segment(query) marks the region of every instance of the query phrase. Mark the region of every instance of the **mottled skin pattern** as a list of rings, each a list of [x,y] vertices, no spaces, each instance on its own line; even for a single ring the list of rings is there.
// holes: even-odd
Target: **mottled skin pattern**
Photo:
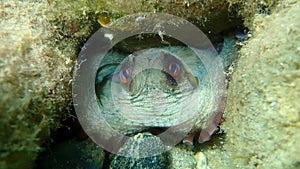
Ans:
[[[166,48],[167,50],[172,52],[183,58],[182,61],[168,53],[158,56],[154,56],[151,58],[160,58],[149,61],[138,60],[136,56],[138,53],[131,56],[124,62],[122,62],[119,68],[113,67],[113,70],[110,75],[105,75],[112,78],[112,84],[119,84],[120,97],[128,96],[130,101],[132,95],[140,92],[143,97],[141,90],[151,83],[152,87],[160,89],[164,93],[170,94],[175,94],[178,86],[186,90],[182,90],[183,96],[185,98],[190,99],[188,107],[192,105],[197,105],[198,103],[194,101],[188,92],[192,93],[196,90],[200,90],[203,98],[199,99],[205,100],[206,104],[201,102],[202,106],[200,111],[195,110],[197,114],[195,126],[190,132],[189,136],[184,139],[183,142],[193,144],[194,135],[201,130],[198,140],[199,144],[208,141],[218,128],[218,126],[222,121],[222,116],[225,106],[225,98],[223,98],[218,101],[219,105],[212,105],[209,96],[208,87],[206,85],[204,75],[204,67],[189,51],[181,47]],[[178,116],[175,108],[174,107],[175,114],[166,113],[161,119],[156,119],[155,123],[146,121],[139,123],[127,119],[121,116],[118,109],[112,108],[112,97],[110,92],[116,90],[111,90],[111,85],[102,82],[105,78],[100,71],[97,76],[96,84],[97,94],[100,102],[103,107],[105,117],[110,124],[116,129],[125,134],[132,134],[145,131],[150,131],[154,128],[160,127],[158,128],[171,127],[179,124],[175,119],[180,118],[187,119],[187,117]],[[150,71],[151,74],[142,75],[137,73],[141,72],[141,66],[137,67],[135,62],[147,65],[155,65],[155,67],[162,70],[156,74]],[[141,112],[131,111],[130,114],[135,114],[132,116],[143,116],[139,114]],[[187,70],[187,65],[192,70]],[[143,80],[135,80],[139,78]],[[185,130],[184,126],[181,130]],[[158,113],[156,116],[160,116]]]

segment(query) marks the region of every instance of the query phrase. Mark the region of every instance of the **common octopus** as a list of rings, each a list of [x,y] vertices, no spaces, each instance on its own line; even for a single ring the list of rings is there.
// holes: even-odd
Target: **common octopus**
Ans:
[[[132,54],[124,55],[114,52],[110,52],[103,60],[99,67],[96,77],[96,92],[103,115],[109,125],[120,133],[127,135],[131,135],[142,132],[149,131],[153,133],[157,131],[161,132],[171,127],[178,126],[176,132],[187,133],[182,142],[193,144],[194,137],[195,133],[199,133],[198,142],[201,143],[208,141],[218,128],[218,126],[222,121],[222,117],[225,107],[225,96],[223,92],[216,92],[211,90],[216,89],[213,84],[206,66],[189,47],[175,47],[167,47],[147,49]],[[203,57],[210,57],[208,53],[202,52]],[[213,95],[220,95],[216,97]]]

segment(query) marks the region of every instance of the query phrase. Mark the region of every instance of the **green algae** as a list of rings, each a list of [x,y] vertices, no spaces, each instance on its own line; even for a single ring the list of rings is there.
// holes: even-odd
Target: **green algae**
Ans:
[[[72,72],[78,50],[79,44],[92,33],[95,24],[89,18],[88,11],[84,16],[84,12],[89,10],[79,8],[80,4],[67,5],[63,5],[59,8],[53,4],[50,5],[42,1],[4,1],[0,3],[1,19],[1,27],[0,36],[4,39],[0,43],[0,96],[1,105],[0,110],[0,130],[3,131],[0,135],[0,168],[32,168],[38,152],[41,151],[40,145],[50,137],[50,131],[55,129],[60,126],[60,120],[68,116],[67,110],[71,102],[71,92]],[[75,7],[76,11],[72,10]]]

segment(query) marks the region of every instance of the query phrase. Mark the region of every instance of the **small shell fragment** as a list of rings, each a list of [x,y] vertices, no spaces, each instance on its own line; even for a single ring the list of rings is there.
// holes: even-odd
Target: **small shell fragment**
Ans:
[[[108,12],[102,12],[99,16],[97,20],[100,25],[104,27],[108,27],[106,26],[111,22]]]

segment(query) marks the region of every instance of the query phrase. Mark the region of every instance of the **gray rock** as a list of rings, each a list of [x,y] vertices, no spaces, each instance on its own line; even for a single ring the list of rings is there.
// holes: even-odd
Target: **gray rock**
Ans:
[[[155,152],[161,152],[164,150],[164,146],[159,138],[152,135],[153,134],[145,133],[140,133],[130,138],[129,139],[120,149],[118,153],[120,154],[114,156],[111,163],[110,168],[111,169],[120,169],[118,168],[127,169],[149,169],[153,168],[157,169],[161,169],[166,167],[168,162],[168,153],[166,152],[152,156]]]

